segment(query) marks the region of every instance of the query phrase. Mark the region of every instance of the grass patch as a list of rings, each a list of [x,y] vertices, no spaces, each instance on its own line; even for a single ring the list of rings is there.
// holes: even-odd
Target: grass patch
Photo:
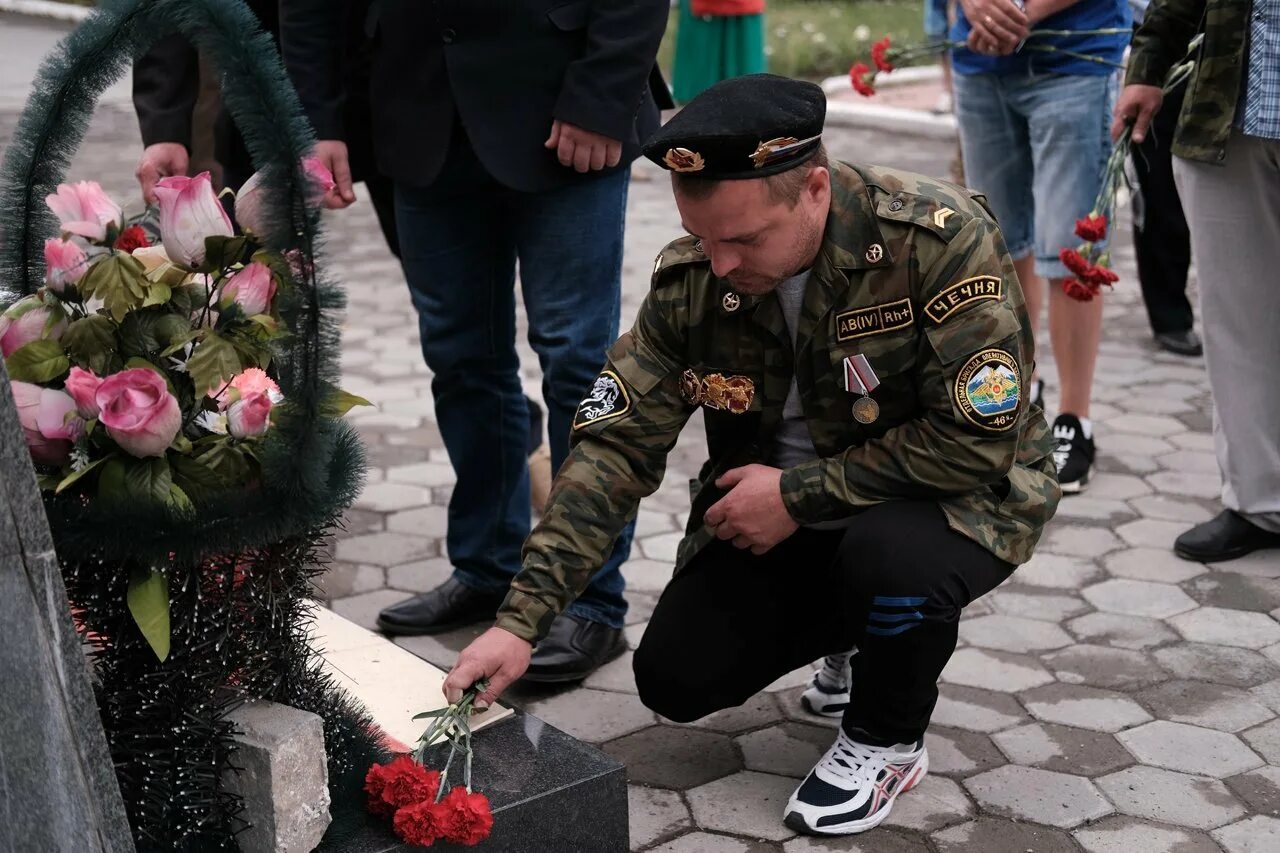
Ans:
[[[870,63],[870,45],[887,34],[897,44],[923,41],[922,8],[919,0],[769,0],[765,15],[768,70],[784,76],[814,80],[846,73],[852,64],[859,60]],[[659,54],[659,64],[670,80],[678,20],[674,9]]]

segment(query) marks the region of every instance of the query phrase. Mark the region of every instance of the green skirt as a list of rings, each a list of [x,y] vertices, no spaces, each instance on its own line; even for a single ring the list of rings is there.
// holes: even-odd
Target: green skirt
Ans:
[[[764,15],[720,17],[695,17],[691,10],[691,0],[680,0],[673,73],[673,95],[677,103],[684,104],[702,91],[721,79],[766,71]]]

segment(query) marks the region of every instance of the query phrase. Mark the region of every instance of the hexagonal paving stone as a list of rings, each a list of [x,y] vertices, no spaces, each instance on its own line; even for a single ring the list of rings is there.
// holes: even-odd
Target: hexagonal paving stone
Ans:
[[[995,734],[992,739],[1012,762],[1058,772],[1092,776],[1114,771],[1134,763],[1131,755],[1109,734],[1050,724],[1030,724]]]
[[[1128,503],[1144,517],[1181,522],[1189,526],[1211,519],[1216,514],[1194,499],[1174,497],[1170,495],[1156,494],[1133,499]]]
[[[1163,583],[1176,584],[1205,573],[1209,570],[1202,564],[1181,559],[1166,548],[1136,547],[1108,554],[1103,560],[1103,564],[1109,573],[1116,577]]]
[[[1174,680],[1152,687],[1137,694],[1136,698],[1151,710],[1158,718],[1231,732],[1236,732],[1267,721],[1274,716],[1274,712],[1253,698],[1250,694],[1238,688],[1204,682]]]
[[[448,519],[448,509],[443,506],[426,506],[392,514],[386,517],[386,529],[390,531],[424,536],[435,536],[442,537],[447,533]]]
[[[528,704],[525,710],[582,740],[592,743],[601,743],[639,730],[654,724],[657,719],[655,714],[643,706],[638,698],[629,694],[584,689],[568,692]]]
[[[942,681],[968,686],[1008,692],[1014,692],[1049,683],[1054,679],[1038,662],[1027,656],[977,649],[965,648],[956,652],[949,661],[941,676]]]
[[[1244,732],[1242,736],[1248,745],[1265,758],[1269,764],[1280,765],[1280,718]]]
[[[450,486],[456,481],[456,475],[451,466],[445,462],[421,462],[416,464],[396,466],[388,469],[387,476],[389,481],[393,483],[403,483],[426,487]]]
[[[638,590],[660,593],[671,579],[674,571],[674,565],[670,563],[644,559],[630,559],[622,566],[621,570],[626,581],[628,588]]]
[[[1079,558],[1096,558],[1124,546],[1116,536],[1106,529],[1077,525],[1064,524],[1049,526],[1040,547],[1041,551]]]
[[[447,558],[434,558],[391,567],[386,572],[388,586],[411,592],[426,592],[434,589],[452,576],[454,568]]]
[[[787,722],[737,737],[735,740],[742,753],[746,769],[803,779],[836,739],[830,728]]]
[[[991,604],[996,612],[1012,616],[1057,623],[1088,611],[1090,606],[1076,595],[1069,595],[1059,590],[1042,588],[1009,582],[981,600]]]
[[[1280,668],[1257,652],[1239,648],[1193,643],[1180,643],[1155,650],[1152,654],[1158,663],[1177,677],[1193,680],[1201,680],[1241,687],[1251,687],[1280,676]]]
[[[801,699],[805,687],[798,687],[769,694],[775,697],[783,715],[788,719],[804,723],[827,727],[833,729],[838,727],[840,723],[840,718],[825,717],[809,713],[803,706]]]
[[[392,482],[368,485],[354,503],[357,508],[380,512],[390,512],[423,506],[431,503],[431,493],[427,490],[414,485]]]
[[[1152,470],[1156,470],[1161,466],[1155,461],[1155,457],[1171,452],[1174,448],[1171,443],[1159,438],[1152,436],[1133,434],[1109,434],[1106,439],[1107,443],[1106,455],[1104,459],[1108,457],[1139,457],[1148,459]]]
[[[1097,785],[1121,813],[1191,828],[1210,829],[1228,823],[1244,814],[1244,809],[1222,782],[1151,767],[1135,766],[1098,779]]]
[[[742,769],[742,761],[728,736],[675,725],[658,725],[605,743],[602,749],[626,766],[628,781],[649,786],[682,790],[721,778]]]
[[[1122,579],[1113,579],[1085,588],[1082,593],[1086,600],[1102,611],[1157,618],[1166,618],[1196,607],[1196,602],[1174,585]]]
[[[1061,648],[1072,643],[1071,637],[1055,624],[1050,622],[1005,615],[993,615],[972,619],[962,620],[959,629],[960,636],[967,642],[978,647],[1021,653],[1040,651]]]
[[[1087,853],[1207,853],[1220,853],[1217,845],[1207,836],[1186,829],[1156,825],[1129,817],[1114,816],[1087,827],[1083,827],[1074,831],[1073,835]]]
[[[945,684],[940,687],[940,694],[932,718],[932,723],[977,732],[989,733],[1012,727],[1026,720],[1026,714],[1014,698],[1006,694]]]
[[[1022,694],[1023,703],[1029,712],[1039,720],[1098,731],[1114,732],[1152,719],[1150,715],[1130,698],[1118,693],[1077,685],[1055,684],[1035,689]]]
[[[1148,482],[1159,492],[1201,498],[1217,498],[1221,492],[1221,481],[1219,475],[1177,471],[1161,471],[1148,476]]]
[[[782,848],[785,853],[930,853],[930,849],[926,842],[917,836],[901,834],[883,826],[868,835],[823,837],[813,836],[800,836],[785,843]]]
[[[974,813],[974,807],[962,789],[956,782],[941,776],[928,775],[920,784],[896,799],[893,808],[884,825],[893,826],[928,833],[967,819]]]
[[[687,796],[696,824],[701,828],[777,841],[787,840],[796,834],[783,824],[783,811],[789,798],[797,785],[796,779],[749,771],[744,771],[688,791]]]
[[[1151,489],[1141,478],[1117,474],[1102,473],[1091,478],[1087,494],[1101,498],[1125,501],[1151,494]]]
[[[635,539],[641,554],[647,559],[661,562],[675,564],[677,548],[683,537],[681,533],[667,533]]]
[[[1144,764],[1193,774],[1223,778],[1257,767],[1264,762],[1231,734],[1181,723],[1159,720],[1118,734],[1117,738]]]
[[[1067,628],[1082,640],[1128,649],[1143,649],[1164,644],[1178,639],[1178,635],[1159,620],[1151,618],[1099,612],[1085,615],[1069,622]]]
[[[650,853],[754,853],[761,848],[760,846],[738,838],[702,832],[694,832],[680,837],[670,842],[651,849]]]
[[[1112,807],[1088,780],[1078,776],[1019,766],[1006,766],[966,779],[964,785],[982,806],[999,814],[1061,828],[1070,828],[1112,813]]]
[[[730,708],[717,712],[692,723],[693,726],[732,735],[761,728],[781,720],[784,716],[778,702],[787,695],[766,693],[762,692],[754,696],[741,706]],[[795,704],[799,706],[798,700]]]
[[[1005,758],[986,735],[937,725],[931,725],[925,739],[929,754],[929,773],[962,777],[984,771],[1005,763]]]
[[[1177,537],[1186,530],[1186,526],[1178,522],[1144,519],[1123,524],[1116,528],[1115,532],[1130,545],[1136,547],[1146,547],[1154,549],[1169,549]]]
[[[1051,654],[1042,656],[1042,660],[1060,682],[1074,684],[1085,684],[1104,688],[1129,690],[1158,682],[1166,677],[1147,656],[1137,651],[1090,645],[1077,645]]]
[[[1108,427],[1118,432],[1126,432],[1144,436],[1156,436],[1163,437],[1170,436],[1186,431],[1186,427],[1180,422],[1172,418],[1161,416],[1126,414],[1120,417],[1112,418],[1108,423]]]
[[[1112,526],[1134,518],[1137,514],[1127,503],[1117,500],[1099,498],[1090,496],[1073,496],[1070,500],[1061,502],[1056,513],[1056,517],[1063,520],[1087,520],[1108,522]]]
[[[1031,560],[1019,567],[1014,576],[1017,582],[1043,587],[1050,587],[1075,591],[1098,579],[1101,573],[1100,569],[1089,559],[1058,555],[1038,550]]]
[[[992,817],[982,817],[977,820],[955,826],[935,833],[932,837],[940,853],[1028,853],[1076,853],[1077,848],[1068,835],[1060,830]]]
[[[622,655],[593,672],[583,683],[588,688],[638,694],[638,689],[635,682],[633,667],[633,652],[627,650]]]
[[[677,792],[632,785],[628,785],[628,805],[631,842],[633,848],[642,848],[692,828],[692,820],[687,808]]]
[[[344,538],[337,543],[335,555],[338,560],[389,567],[436,556],[438,552],[437,541],[428,537],[386,532]]]
[[[1273,853],[1280,848],[1280,819],[1273,817],[1257,815],[1214,831],[1212,835],[1228,853]]]
[[[1189,640],[1204,643],[1258,649],[1280,642],[1280,625],[1267,614],[1211,607],[1202,607],[1194,611],[1170,618],[1169,623]]]
[[[331,600],[330,606],[336,613],[369,630],[376,630],[376,622],[378,614],[383,609],[404,600],[405,595],[399,591],[382,589],[366,593]]]
[[[385,571],[381,567],[335,562],[315,581],[319,595],[326,601],[381,589],[386,585]]]
[[[1280,815],[1280,767],[1268,765],[1252,771],[1224,780],[1229,789],[1254,812],[1273,815]]]
[[[1280,608],[1280,581],[1266,578],[1259,578],[1227,571],[1216,571],[1182,584],[1182,588],[1193,598],[1205,605],[1233,610],[1253,611],[1265,613]],[[1272,613],[1273,619],[1277,613]]]

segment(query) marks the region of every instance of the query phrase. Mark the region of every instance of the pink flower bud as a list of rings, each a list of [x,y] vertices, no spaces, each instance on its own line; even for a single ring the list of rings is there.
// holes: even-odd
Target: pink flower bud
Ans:
[[[227,408],[228,432],[234,437],[240,439],[264,435],[269,427],[269,418],[272,407],[272,402],[266,393],[252,393],[241,397]]]
[[[75,403],[69,395],[55,389],[46,389],[30,383],[13,381],[11,385],[19,419],[29,451],[36,462],[44,465],[59,466],[67,461],[74,443],[83,433],[84,422],[76,413]]]
[[[60,184],[55,193],[46,196],[46,203],[60,221],[62,230],[98,242],[104,241],[109,226],[119,227],[123,221],[123,213],[120,207],[112,201],[97,182],[82,181],[74,184]]]
[[[44,339],[59,340],[68,326],[65,317],[50,326],[51,309],[45,305],[38,296],[29,296],[12,305],[0,321],[0,355],[6,358],[14,352],[29,343]]]
[[[170,260],[185,267],[197,267],[205,260],[205,238],[212,236],[233,236],[234,230],[230,220],[214,192],[209,172],[203,172],[193,178],[182,176],[169,176],[158,181],[155,188],[160,207],[160,227],[163,246]]]
[[[265,314],[269,312],[276,290],[276,284],[270,268],[259,262],[252,262],[229,277],[223,289],[221,304],[224,309],[232,303],[238,304],[246,315]]]
[[[178,402],[169,391],[163,377],[153,370],[146,368],[133,368],[112,375],[103,380],[95,396],[100,411],[99,419],[110,435],[123,450],[136,457],[161,457],[176,436],[181,426],[181,412]]]
[[[51,238],[45,241],[44,254],[46,266],[45,282],[51,290],[57,293],[63,293],[67,285],[77,283],[88,269],[87,256],[84,250],[74,242],[57,238]]]
[[[96,393],[103,380],[91,371],[76,367],[72,367],[65,383],[65,389],[72,397],[81,416],[88,419],[98,417],[100,411],[96,399]]]

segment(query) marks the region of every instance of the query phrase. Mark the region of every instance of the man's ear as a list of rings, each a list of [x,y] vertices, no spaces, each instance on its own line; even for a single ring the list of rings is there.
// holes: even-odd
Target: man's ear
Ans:
[[[809,198],[811,202],[820,203],[830,194],[830,171],[825,167],[813,167],[809,172],[805,185],[805,193]]]

